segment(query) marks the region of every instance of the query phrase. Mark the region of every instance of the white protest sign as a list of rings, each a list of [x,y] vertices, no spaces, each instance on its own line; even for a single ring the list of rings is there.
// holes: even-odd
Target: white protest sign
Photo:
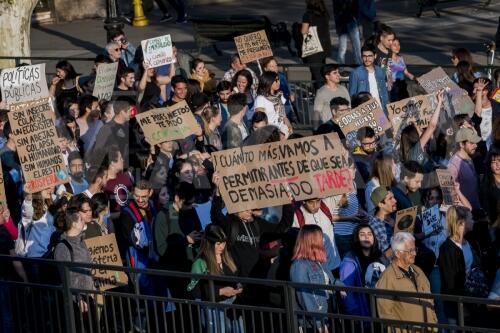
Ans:
[[[96,72],[96,78],[93,92],[93,96],[97,97],[100,100],[104,100],[109,101],[112,97],[115,85],[117,72],[118,68],[118,62],[108,64],[104,63],[98,65]]]
[[[144,40],[141,41],[141,44],[144,56],[144,61],[148,66],[149,68],[153,68],[172,63],[174,62],[172,43],[170,34],[162,36]]]
[[[45,73],[45,64],[38,64],[36,65],[24,66],[13,68],[2,69],[0,76],[0,86],[2,98],[8,105],[16,103],[29,102],[29,101],[38,100],[49,96]]]

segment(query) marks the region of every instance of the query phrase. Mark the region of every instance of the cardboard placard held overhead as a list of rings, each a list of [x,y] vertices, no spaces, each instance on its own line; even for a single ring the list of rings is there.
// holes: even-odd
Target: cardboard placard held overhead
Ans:
[[[55,115],[52,102],[47,98],[31,102],[15,104],[10,105],[10,111],[8,115],[22,168],[25,181],[25,191],[31,193],[60,184],[68,182],[70,178],[67,171],[62,153],[58,144],[58,139],[54,122]]]
[[[96,76],[95,83],[93,91],[93,96],[97,97],[99,100],[103,100],[110,101],[113,94],[114,89],[116,81],[116,77],[118,68],[118,62],[107,64],[105,63],[99,64],[96,72]]]
[[[341,114],[336,114],[335,121],[339,126],[346,137],[347,145],[352,146],[356,139],[357,130],[363,127],[372,127],[377,135],[383,134],[386,130],[390,128],[391,124],[385,115],[384,112],[378,102],[373,98],[362,104],[356,108]]]
[[[394,227],[394,233],[402,231],[413,233],[414,228],[416,219],[417,211],[418,207],[414,206],[403,210],[397,211],[396,216],[396,221]]]
[[[393,130],[395,134],[395,138],[399,140],[402,130],[407,126],[413,123],[422,128],[424,128],[428,126],[437,105],[437,97],[433,94],[426,95],[423,95],[412,97],[393,103],[387,104],[388,116],[392,124]]]
[[[233,213],[245,210],[263,208],[290,203],[287,191],[291,192],[295,200],[304,200],[312,198],[321,198],[352,191],[353,183],[348,167],[348,154],[336,133],[321,135],[245,147],[230,149],[212,153],[212,159],[216,170],[220,176],[219,189],[229,213]]]
[[[235,43],[242,63],[246,63],[264,58],[274,56],[269,42],[265,30],[261,30],[255,32],[239,36],[234,38]]]
[[[3,173],[2,167],[0,162],[0,205],[2,205],[7,208],[6,203],[6,195],[4,182]]]
[[[149,111],[138,114],[136,118],[143,131],[147,141],[152,145],[154,145],[162,142],[183,139],[195,133],[200,127],[186,102],[182,101],[170,107],[154,109]]]
[[[0,75],[0,88],[2,96],[2,100],[6,102],[7,105],[37,100],[49,96],[48,88],[45,73],[45,64],[38,64],[36,65],[24,66],[2,69]]]
[[[446,205],[460,204],[460,201],[454,187],[455,183],[451,174],[447,169],[436,169],[436,173],[438,178],[439,183],[443,193],[443,203]]]
[[[144,61],[149,68],[153,68],[165,65],[170,64],[174,62],[173,51],[172,43],[170,34],[149,39],[143,40],[142,39],[141,44],[144,56]]]
[[[441,89],[445,89],[448,97],[444,104],[449,116],[452,117],[458,114],[468,114],[472,116],[475,107],[474,103],[468,95],[467,91],[459,87],[446,73],[441,67],[438,67],[425,74],[416,79],[427,93],[433,93],[438,91]]]
[[[90,252],[91,256],[91,260],[93,264],[116,266],[122,267],[123,263],[118,248],[116,239],[114,234],[109,234],[84,240],[86,245]],[[103,269],[97,269],[93,268],[91,272],[94,279],[95,287],[99,290],[105,290],[129,284],[128,283],[128,277],[126,273],[122,271],[115,271]]]

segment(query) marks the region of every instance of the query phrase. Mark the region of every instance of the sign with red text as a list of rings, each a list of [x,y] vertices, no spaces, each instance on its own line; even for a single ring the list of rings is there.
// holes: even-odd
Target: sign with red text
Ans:
[[[54,123],[55,115],[53,105],[48,97],[40,100],[31,102],[15,104],[10,104],[10,111],[8,115],[17,149],[17,151],[25,180],[25,191],[31,193],[39,191],[49,187],[68,182],[70,178],[58,143],[58,139]]]
[[[86,245],[90,252],[91,256],[91,260],[93,264],[116,266],[122,267],[123,264],[117,244],[115,234],[109,234],[84,240]],[[128,283],[128,277],[126,273],[122,271],[92,268],[91,273],[94,279],[94,285],[99,290],[105,290],[129,284]]]
[[[162,142],[183,139],[199,131],[200,127],[186,102],[183,101],[166,108],[160,108],[141,113],[135,116],[144,133],[146,140],[152,145],[154,145]]]
[[[351,192],[353,188],[353,182],[348,166],[348,153],[336,133],[325,134],[290,140],[236,148],[212,153],[212,160],[220,178],[219,190],[230,214],[250,209],[257,209],[290,203],[288,193],[289,191],[296,201],[314,198],[322,198],[334,195]]]
[[[49,96],[45,73],[45,64],[36,64],[38,65],[23,66],[12,68],[3,69],[0,74],[0,87],[2,98],[8,105],[18,103],[32,101],[47,97]]]
[[[165,35],[149,39],[143,40],[142,39],[141,44],[144,56],[144,61],[147,65],[148,68],[153,68],[169,64],[174,62],[172,41],[170,35]]]
[[[269,42],[265,30],[261,30],[259,31],[239,36],[234,38],[234,39],[240,59],[242,63],[246,63],[264,58],[274,56]]]

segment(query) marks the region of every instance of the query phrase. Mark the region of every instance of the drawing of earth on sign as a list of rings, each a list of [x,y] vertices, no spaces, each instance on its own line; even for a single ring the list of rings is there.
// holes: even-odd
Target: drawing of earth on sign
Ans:
[[[398,223],[398,230],[405,230],[409,228],[412,224],[413,223],[413,219],[412,215],[406,215],[402,217]]]

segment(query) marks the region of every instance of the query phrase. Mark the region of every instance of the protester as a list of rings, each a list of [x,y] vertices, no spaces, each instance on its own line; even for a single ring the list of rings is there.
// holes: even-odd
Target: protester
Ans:
[[[388,83],[388,87],[392,87],[392,76],[390,72],[390,62],[392,58],[392,44],[394,40],[395,36],[394,30],[390,27],[384,24],[379,24],[378,29],[374,44],[376,47],[376,51],[375,64],[383,69]]]
[[[255,96],[257,93],[257,88],[259,83],[258,78],[255,72],[245,64],[241,62],[241,60],[238,54],[231,55],[230,64],[230,69],[224,73],[222,80],[230,82],[233,82],[233,87],[235,87],[235,77],[238,72],[245,70],[250,73],[251,79],[247,78],[248,86],[251,90],[251,93]]]
[[[227,103],[229,98],[232,93],[231,82],[227,81],[221,81],[217,84],[216,91],[218,97],[218,101],[216,105],[220,113],[222,118],[220,128],[223,129],[229,118],[229,114],[228,107]]]
[[[352,155],[354,160],[356,164],[356,168],[361,176],[364,183],[367,183],[370,179],[371,172],[373,167],[373,163],[376,156],[377,145],[378,143],[378,138],[376,135],[374,130],[370,127],[363,127],[358,130],[357,134],[357,138],[360,144],[360,145],[354,148]]]
[[[327,256],[324,245],[323,237],[323,233],[320,227],[315,225],[306,225],[300,229],[295,245],[292,265],[290,269],[290,278],[292,282],[343,286],[342,282],[334,277],[326,266]],[[298,288],[296,292],[297,300],[300,310],[304,311],[313,312],[328,313],[330,309],[329,304],[329,299],[332,293],[328,290],[312,290],[305,288]],[[301,319],[299,323],[303,330],[307,328],[311,328],[315,331],[324,332],[328,332],[328,326],[326,318],[321,318],[315,317],[311,318],[300,316]],[[305,317],[307,319],[304,323]]]
[[[475,103],[475,107],[474,114],[472,118],[472,123],[477,124],[475,127],[482,140],[485,144],[487,149],[491,147],[492,139],[493,107],[494,103],[489,97],[492,91],[492,81],[486,78],[482,78],[473,80],[473,96]]]
[[[371,193],[371,201],[376,207],[373,215],[369,215],[369,224],[372,228],[375,235],[378,241],[379,249],[386,257],[390,257],[388,251],[390,247],[390,240],[394,232],[393,220],[389,216],[397,210],[397,202],[392,192],[387,190],[385,187],[379,186]]]
[[[329,102],[330,108],[330,119],[320,125],[314,132],[315,135],[331,133],[337,133],[340,139],[343,140],[345,139],[345,135],[337,122],[336,118],[341,116],[351,110],[349,106],[349,100],[342,97],[335,97]]]
[[[359,287],[364,287],[371,282],[366,279],[369,266],[376,267],[383,271],[382,256],[378,246],[377,240],[371,227],[367,224],[358,224],[354,230],[352,236],[352,250],[345,255],[340,266],[340,279],[346,286]],[[368,297],[362,293],[347,292],[346,297],[342,299],[343,307],[346,314],[360,316],[370,316],[370,309]],[[378,274],[383,273],[379,271]]]
[[[101,107],[100,109],[99,101],[96,97],[89,95],[84,95],[80,97],[78,105],[79,106],[80,114],[76,120],[79,129],[80,139],[83,143],[83,153],[87,151],[94,145],[97,134],[103,125],[103,123],[100,119]]]
[[[305,64],[313,64],[309,65],[311,73],[313,84],[316,90],[319,89],[322,80],[321,69],[321,64],[324,64],[327,56],[331,54],[332,47],[331,42],[329,28],[329,13],[323,0],[306,0],[306,11],[302,18],[301,33],[305,39],[309,32],[310,27],[317,26],[317,33],[323,51],[303,58],[302,59]]]
[[[321,76],[324,80],[325,84],[317,91],[314,101],[314,106],[313,127],[315,128],[331,119],[331,100],[337,97],[342,97],[348,101],[348,107],[350,104],[350,98],[349,93],[345,87],[340,84],[341,77],[337,64],[326,64],[321,67]]]
[[[205,65],[204,61],[198,58],[197,58],[192,61],[191,66],[191,78],[199,82],[200,84],[201,91],[210,94],[215,92],[215,87],[216,83],[214,79],[214,74],[209,72]]]
[[[183,101],[186,100],[188,91],[187,89],[188,83],[187,79],[182,76],[178,75],[176,75],[171,78],[171,85],[173,93],[173,95],[165,102],[166,106],[171,106],[175,104]]]
[[[486,161],[486,171],[480,187],[481,201],[483,209],[487,212],[490,222],[495,222],[500,212],[500,208],[498,204],[500,201],[500,145],[496,144],[491,147],[491,148]]]
[[[372,192],[378,187],[390,187],[394,186],[397,182],[396,178],[397,166],[393,158],[389,155],[381,153],[378,153],[374,161],[369,182],[366,184],[365,195],[365,201],[368,214],[369,213],[373,213],[376,207],[372,202],[371,197]]]
[[[456,48],[452,50],[451,55],[451,59],[453,66],[457,66],[460,61],[465,61],[472,66],[474,78],[478,78],[482,76],[482,73],[474,69],[474,65],[475,63],[469,50],[465,48]],[[452,78],[458,85],[459,81],[458,73],[455,72],[452,76]]]
[[[203,274],[229,276],[237,276],[237,267],[226,246],[228,239],[222,228],[216,225],[208,225],[205,230],[204,238],[198,259],[193,263],[191,272],[197,274]],[[216,309],[206,308],[204,312],[205,328],[206,332],[243,332],[244,330],[242,317],[240,316],[236,319],[230,320],[223,309]],[[225,304],[230,304],[234,303],[238,295],[242,293],[243,289],[241,284],[228,285],[228,283],[220,281],[214,281],[215,301]],[[211,298],[211,287],[207,280],[192,280],[187,289],[192,291],[196,299],[207,300],[213,301]]]
[[[138,90],[141,111],[146,111],[152,108],[159,107],[161,103],[160,104],[160,99],[164,101],[167,100],[167,96],[162,94],[162,86],[168,85],[171,81],[175,73],[175,64],[170,64],[170,72],[168,76],[158,75],[155,68],[149,68],[147,63],[143,63],[141,79],[139,82],[137,90]]]
[[[385,74],[382,68],[375,64],[375,60],[376,52],[374,47],[370,45],[366,45],[361,48],[363,64],[352,71],[349,77],[349,94],[352,96],[361,92],[370,92],[371,96],[376,99],[383,109],[386,110],[386,105],[389,101]]]
[[[408,71],[405,60],[400,54],[401,47],[399,38],[395,37],[392,42],[391,46],[391,50],[392,56],[389,62],[389,66],[390,72],[392,76],[392,88],[390,92],[390,101],[394,102],[410,97],[407,89],[406,78],[413,81],[416,77]]]
[[[228,109],[230,117],[223,130],[222,137],[222,144],[225,149],[240,147],[249,134],[249,132],[245,124],[244,119],[248,108],[247,103],[247,97],[241,93],[235,93],[228,98]]]
[[[79,76],[76,72],[73,66],[69,62],[65,60],[60,60],[56,65],[56,75],[52,79],[51,84],[49,88],[49,92],[50,96],[55,97],[57,102],[56,104],[58,112],[63,115],[63,104],[66,99],[76,100],[77,97],[80,90],[78,83]]]
[[[219,129],[222,121],[222,117],[218,109],[214,107],[209,107],[204,109],[202,113],[202,117],[204,125],[204,141],[205,145],[211,145],[218,150],[222,150],[223,148],[221,136],[219,132]]]
[[[394,255],[393,261],[385,270],[376,285],[376,289],[412,292],[418,292],[430,295],[430,285],[428,280],[424,273],[418,266],[414,265],[417,250],[414,237],[410,234],[406,232],[397,232],[391,240],[391,248]],[[380,318],[385,319],[398,320],[406,322],[416,322],[424,324],[437,324],[437,319],[432,298],[413,298],[401,296],[403,297],[391,297],[377,298],[377,309]],[[391,328],[398,332],[407,332],[407,330],[396,324]]]
[[[124,63],[126,67],[132,67],[132,69],[135,65],[134,60],[136,49],[126,38],[124,32],[120,29],[116,29],[118,30],[111,31],[109,35],[110,39],[109,42],[113,42],[118,44],[121,49],[121,55],[120,57]]]

